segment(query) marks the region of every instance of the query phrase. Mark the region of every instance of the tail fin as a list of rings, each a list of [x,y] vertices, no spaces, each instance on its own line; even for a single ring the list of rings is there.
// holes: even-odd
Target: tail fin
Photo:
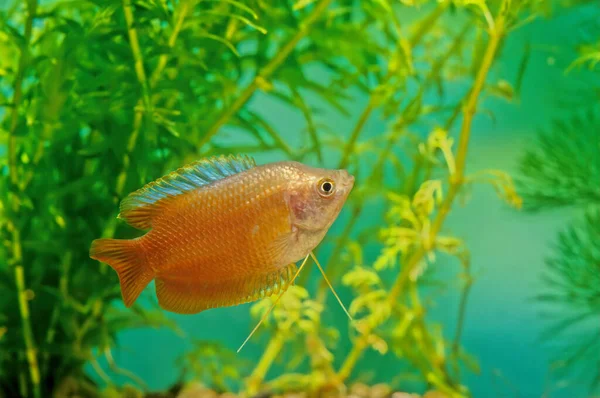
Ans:
[[[108,264],[116,271],[119,277],[122,295],[125,305],[129,308],[135,301],[147,285],[151,282],[154,277],[154,273],[145,262],[144,257],[136,240],[101,239],[93,240],[90,250],[90,257],[97,260]]]

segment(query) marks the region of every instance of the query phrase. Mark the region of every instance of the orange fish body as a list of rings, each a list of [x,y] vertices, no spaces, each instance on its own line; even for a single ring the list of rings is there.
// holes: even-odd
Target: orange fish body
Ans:
[[[144,236],[131,240],[99,239],[92,243],[89,256],[112,266],[118,273],[125,305],[131,306],[145,287],[154,279],[159,303],[162,308],[179,313],[196,313],[209,308],[234,305],[256,300],[286,289],[296,270],[295,262],[303,258],[320,242],[339,213],[355,180],[343,170],[328,170],[309,167],[296,162],[281,162],[258,166],[248,157],[221,156],[195,162],[143,187],[122,200],[120,217],[136,228],[150,229]]]

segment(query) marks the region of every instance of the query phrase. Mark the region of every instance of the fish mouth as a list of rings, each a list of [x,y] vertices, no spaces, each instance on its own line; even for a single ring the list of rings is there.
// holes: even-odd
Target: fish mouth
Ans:
[[[343,191],[347,194],[352,190],[355,182],[355,177],[349,173],[345,170],[339,170],[340,173],[342,178],[341,177]]]
[[[349,174],[348,173],[349,178],[347,184],[348,190],[351,190],[353,188],[355,181],[355,177],[353,175]]]

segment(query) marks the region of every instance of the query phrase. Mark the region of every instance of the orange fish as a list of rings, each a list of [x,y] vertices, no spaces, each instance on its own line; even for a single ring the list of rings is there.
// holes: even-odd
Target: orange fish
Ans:
[[[91,242],[90,257],[110,265],[118,274],[124,303],[129,308],[154,278],[159,305],[165,310],[185,314],[197,313],[210,308],[235,305],[257,300],[287,289],[297,269],[295,263],[306,256],[319,244],[338,215],[354,185],[354,178],[344,170],[330,170],[310,167],[296,162],[279,162],[258,166],[247,156],[220,156],[194,162],[155,181],[132,193],[121,202],[119,217],[137,229],[150,230],[144,235],[132,240],[98,239]]]

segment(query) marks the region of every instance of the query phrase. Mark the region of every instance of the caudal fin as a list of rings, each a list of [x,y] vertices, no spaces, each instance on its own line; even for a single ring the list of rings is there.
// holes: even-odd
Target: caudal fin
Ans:
[[[126,306],[130,307],[135,301],[144,289],[154,278],[154,274],[145,262],[144,258],[137,241],[133,240],[103,239],[97,239],[92,242],[90,250],[90,257],[97,260],[108,264],[117,272],[120,282],[121,290],[123,299]]]

